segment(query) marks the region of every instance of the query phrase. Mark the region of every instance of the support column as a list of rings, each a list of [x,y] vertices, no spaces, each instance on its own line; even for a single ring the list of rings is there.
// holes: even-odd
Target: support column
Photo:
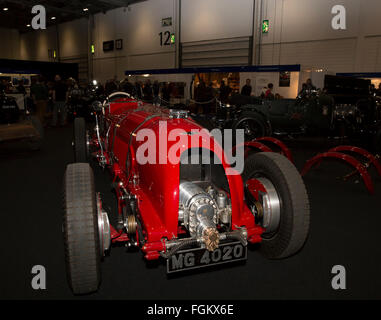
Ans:
[[[88,42],[87,50],[88,64],[88,81],[92,81],[94,79],[93,66],[93,55],[91,51],[91,46],[93,43],[93,38],[94,22],[94,18],[93,14],[90,14],[88,18],[88,38],[87,36]]]
[[[254,2],[253,23],[253,64],[256,65],[260,65],[261,63],[261,54],[262,38],[262,34],[261,25],[263,17],[263,0],[255,0]]]
[[[182,0],[174,0],[175,16],[175,46],[176,50],[175,59],[175,68],[181,68],[181,61],[182,57],[181,48],[181,4]]]

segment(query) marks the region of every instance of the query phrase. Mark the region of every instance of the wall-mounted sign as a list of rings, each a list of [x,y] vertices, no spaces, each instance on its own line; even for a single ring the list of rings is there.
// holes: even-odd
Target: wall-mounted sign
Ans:
[[[113,51],[114,49],[114,41],[112,40],[110,41],[104,41],[103,44],[103,51],[105,52],[109,51]]]
[[[262,33],[268,33],[269,31],[269,20],[263,20],[262,25]]]
[[[290,76],[291,76],[290,72],[286,71],[287,72],[280,72],[279,75],[279,87],[290,87]]]
[[[172,26],[172,17],[170,17],[162,19],[162,27],[165,27]]]
[[[57,51],[54,49],[48,49],[48,56],[50,60],[55,60],[57,57]]]
[[[123,48],[123,41],[122,39],[119,39],[115,40],[115,46],[116,50],[122,50]]]

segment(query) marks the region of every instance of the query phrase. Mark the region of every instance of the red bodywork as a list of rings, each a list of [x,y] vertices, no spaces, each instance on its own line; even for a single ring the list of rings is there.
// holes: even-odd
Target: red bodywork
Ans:
[[[159,258],[159,251],[165,251],[165,240],[176,239],[182,231],[178,224],[180,169],[180,163],[174,164],[160,164],[160,161],[167,162],[168,152],[177,141],[167,141],[167,145],[159,146],[159,132],[164,130],[159,124],[160,120],[166,122],[168,131],[178,128],[189,132],[203,129],[198,124],[189,119],[172,119],[169,115],[169,110],[129,99],[121,99],[108,105],[105,109],[105,115],[107,135],[100,138],[105,147],[103,156],[107,165],[111,170],[118,199],[119,214],[121,215],[124,203],[122,196],[122,189],[137,197],[139,216],[145,240],[142,250],[146,253],[146,258],[151,260]],[[230,190],[226,190],[230,196],[232,208],[232,230],[245,226],[247,230],[247,238],[250,243],[260,242],[263,230],[260,226],[256,225],[254,216],[244,201],[243,183],[240,174],[226,176]],[[140,130],[150,128],[156,133],[156,144],[158,152],[156,152],[156,164],[139,164],[136,160],[136,149],[145,142],[136,141],[136,133]],[[225,170],[230,167],[225,160],[224,152],[220,146],[210,143],[210,150],[218,155]],[[198,136],[187,134],[188,144],[188,149],[195,147],[194,143],[196,136],[200,139],[210,139],[209,133],[201,132]],[[112,242],[129,240],[127,235],[111,228]],[[100,149],[96,154],[98,159],[102,157]],[[99,145],[95,137],[92,145]],[[182,147],[181,152],[187,150]]]
[[[246,142],[243,144],[238,145],[234,147],[233,147],[232,151],[234,152],[240,147],[244,147],[245,151],[245,156],[249,155],[249,150],[256,149],[262,152],[274,152],[270,147],[263,143],[264,142],[268,142],[272,144],[277,146],[280,150],[280,153],[286,157],[292,162],[294,162],[291,150],[281,141],[278,139],[271,137],[262,137],[258,138],[254,139],[256,140]]]
[[[359,173],[363,180],[366,187],[370,194],[374,194],[374,186],[370,175],[367,170],[365,165],[364,165],[359,161],[355,158],[349,155],[343,153],[337,152],[327,152],[318,155],[307,161],[303,169],[302,170],[301,175],[304,176],[308,173],[313,166],[320,164],[323,159],[328,158],[341,160],[349,164],[355,168],[355,172]]]

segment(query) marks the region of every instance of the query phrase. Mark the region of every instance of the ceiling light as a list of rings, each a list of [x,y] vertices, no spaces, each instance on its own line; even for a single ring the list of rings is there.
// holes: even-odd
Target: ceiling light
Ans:
[[[83,11],[85,12],[89,10],[88,8],[84,8]]]
[[[4,10],[2,11],[6,11],[10,10],[6,7],[2,9]]]
[[[57,18],[55,17],[51,17],[51,20],[55,20]]]
[[[28,24],[25,26],[29,27],[32,25]]]

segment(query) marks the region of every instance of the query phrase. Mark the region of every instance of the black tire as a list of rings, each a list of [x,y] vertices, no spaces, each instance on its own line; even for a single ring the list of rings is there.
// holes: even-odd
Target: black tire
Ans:
[[[64,179],[64,217],[63,226],[66,268],[69,285],[74,294],[87,294],[97,290],[100,282],[100,254],[96,197],[93,172],[89,164],[83,163],[68,164]]]
[[[39,150],[41,149],[44,137],[44,129],[40,120],[35,116],[31,116],[30,120],[33,126],[38,133],[39,135],[39,137],[32,138],[32,139],[28,141],[28,146],[29,144],[30,149],[35,150]]]
[[[276,153],[257,153],[249,156],[245,161],[245,167],[242,175],[244,186],[249,179],[262,177],[268,179],[274,185],[280,201],[280,221],[277,231],[268,236],[264,235],[263,238],[260,251],[266,257],[270,259],[280,259],[288,257],[298,252],[303,246],[308,236],[310,221],[310,211],[308,195],[303,181],[299,173],[293,164],[285,157]]]
[[[244,112],[241,117],[234,122],[232,127],[233,133],[238,129],[244,129],[248,126],[251,133],[247,134],[245,129],[245,141],[249,141],[260,137],[271,136],[271,130],[266,120],[263,116],[258,113],[254,112]]]
[[[74,123],[74,152],[75,162],[88,162],[88,158],[87,137],[85,118],[75,118]]]

